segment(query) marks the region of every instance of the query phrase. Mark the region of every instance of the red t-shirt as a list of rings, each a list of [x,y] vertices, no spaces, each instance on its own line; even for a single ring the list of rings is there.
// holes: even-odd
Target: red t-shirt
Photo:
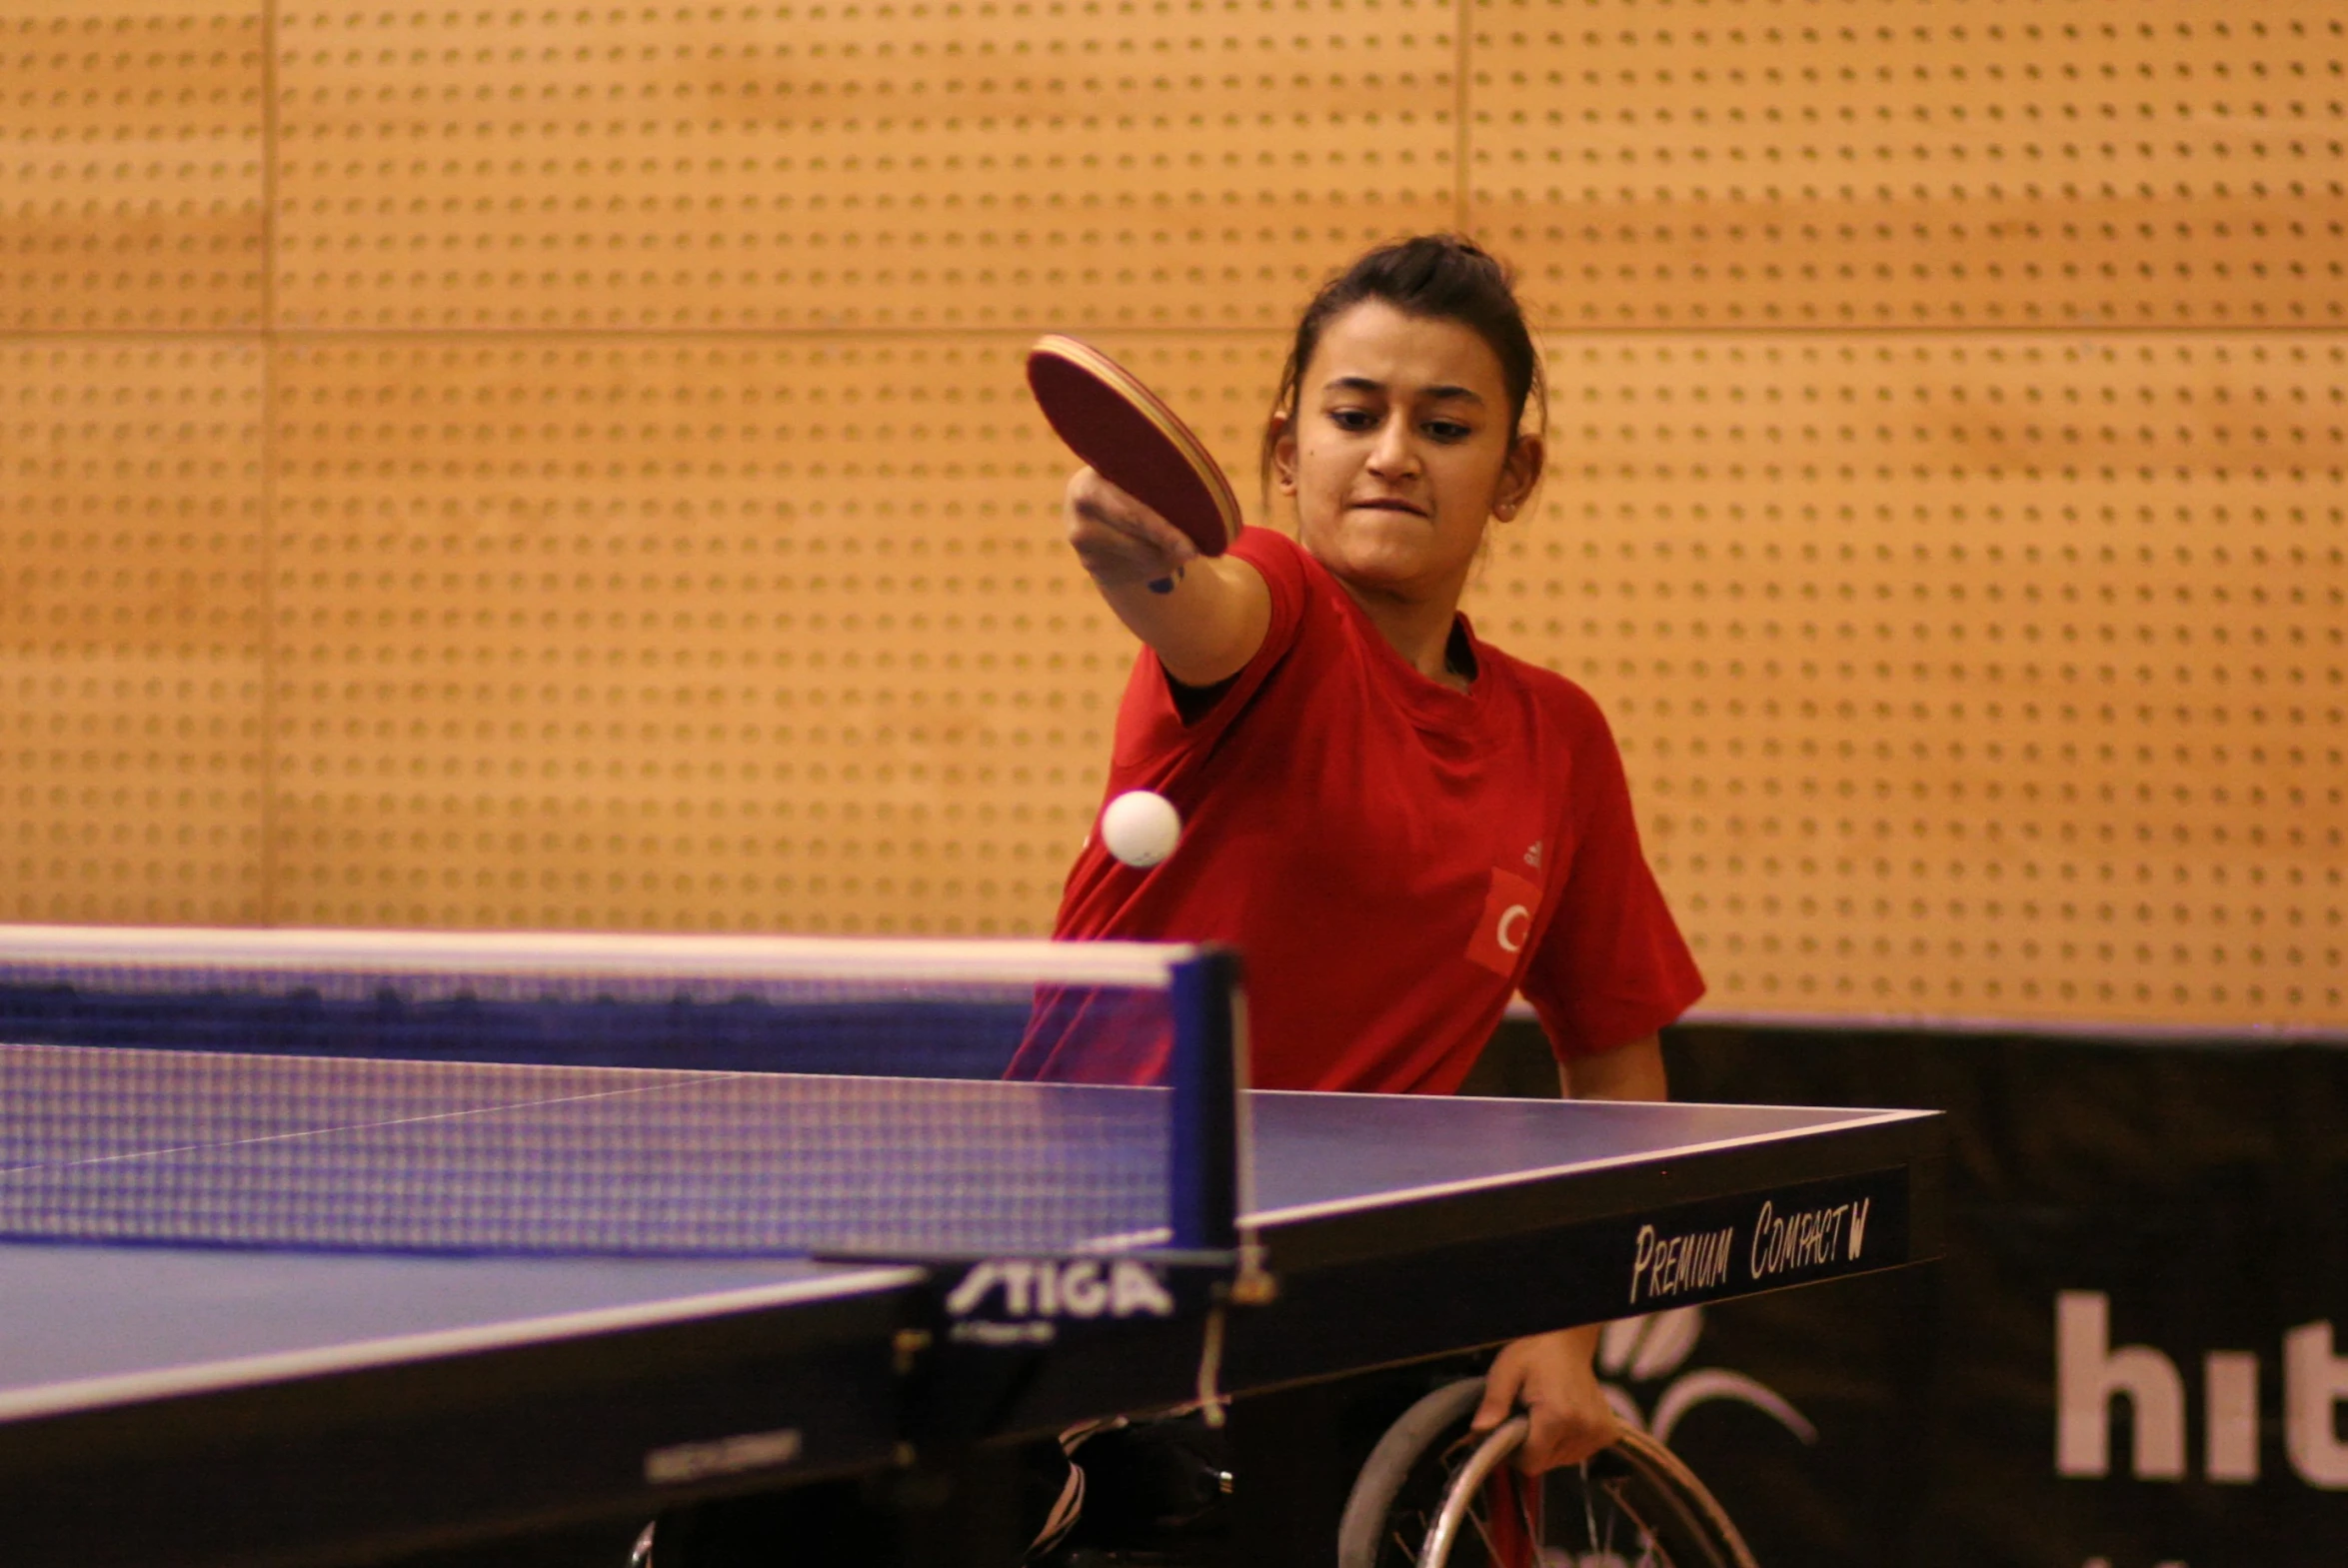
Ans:
[[[1248,529],[1231,552],[1261,571],[1271,598],[1268,634],[1253,660],[1219,693],[1186,693],[1187,724],[1154,652],[1142,651],[1121,708],[1106,797],[1146,788],[1168,797],[1183,818],[1181,842],[1170,859],[1146,871],[1121,864],[1090,834],[1066,882],[1057,937],[1215,940],[1236,946],[1246,963],[1252,1084],[1275,1088],[1449,1093],[1470,1069],[1515,989],[1531,1000],[1561,1058],[1598,1052],[1647,1036],[1699,996],[1703,985],[1640,851],[1618,752],[1593,700],[1570,682],[1480,643],[1460,617],[1477,674],[1463,694],[1410,668],[1326,570],[1280,533]],[[1029,1033],[1012,1076],[1151,1083],[1162,1076],[1166,1044],[1082,1026],[1068,1006]]]

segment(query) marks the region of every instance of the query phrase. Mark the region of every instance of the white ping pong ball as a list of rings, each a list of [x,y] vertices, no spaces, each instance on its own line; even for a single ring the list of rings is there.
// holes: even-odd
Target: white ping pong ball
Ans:
[[[1118,795],[1107,804],[1100,821],[1104,845],[1119,861],[1136,868],[1149,868],[1166,859],[1174,850],[1180,834],[1180,818],[1174,805],[1163,796],[1148,790],[1133,790]]]

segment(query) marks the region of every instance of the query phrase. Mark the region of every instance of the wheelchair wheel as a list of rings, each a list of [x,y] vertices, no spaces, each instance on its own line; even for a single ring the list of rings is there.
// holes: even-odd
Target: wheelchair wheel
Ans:
[[[1435,1390],[1409,1409],[1382,1438],[1354,1483],[1340,1527],[1337,1568],[1756,1568],[1750,1552],[1714,1498],[1674,1455],[1646,1434],[1632,1431],[1583,1466],[1523,1477],[1504,1462],[1525,1433],[1521,1416],[1488,1434],[1472,1434],[1466,1426],[1483,1393],[1480,1379],[1465,1379]]]

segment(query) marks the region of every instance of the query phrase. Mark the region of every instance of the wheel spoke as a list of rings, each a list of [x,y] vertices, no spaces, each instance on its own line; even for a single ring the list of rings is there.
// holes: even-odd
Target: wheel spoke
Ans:
[[[1599,1540],[1591,1501],[1592,1489],[1590,1482],[1588,1461],[1584,1460],[1578,1467],[1585,1528],[1585,1537],[1593,1555],[1604,1551]]]
[[[1479,1500],[1468,1509],[1467,1518],[1484,1546],[1486,1561],[1494,1568],[1508,1568],[1501,1561],[1499,1550],[1486,1523],[1485,1516],[1486,1511],[1481,1501],[1485,1489],[1479,1489]]]

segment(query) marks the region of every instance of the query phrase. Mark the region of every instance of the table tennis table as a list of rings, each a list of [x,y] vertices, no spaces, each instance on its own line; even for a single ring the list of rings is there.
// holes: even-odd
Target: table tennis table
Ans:
[[[0,1515],[11,1564],[198,1565],[351,1562],[579,1519],[650,1514],[679,1501],[915,1467],[1109,1415],[1275,1388],[1544,1331],[1899,1266],[1935,1255],[1940,1231],[1939,1118],[1912,1111],[1440,1098],[1253,1091],[1236,1096],[1252,1189],[1237,1214],[1242,1287],[1151,1230],[1095,1238],[1078,1248],[773,1257],[512,1255],[495,1251],[323,1250],[21,1239],[0,1244]],[[911,1090],[1025,1116],[1040,1104],[1163,1119],[1167,1090],[954,1081]],[[769,1096],[833,1096],[869,1080],[791,1073],[760,1085]],[[1000,1179],[1021,1181],[1039,1156],[1033,1147],[1008,1153]],[[867,1172],[896,1164],[884,1145]]]

